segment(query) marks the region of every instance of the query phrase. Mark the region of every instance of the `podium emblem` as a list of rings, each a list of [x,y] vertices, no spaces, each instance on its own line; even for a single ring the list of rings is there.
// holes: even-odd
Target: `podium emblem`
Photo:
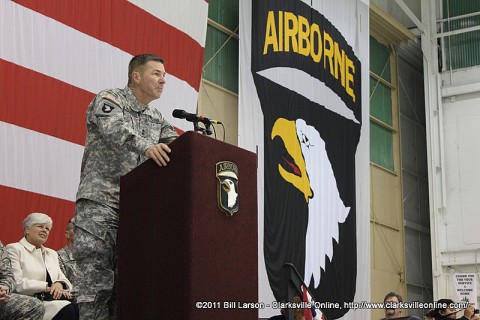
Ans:
[[[238,168],[236,164],[232,162],[228,161],[223,161],[216,164],[216,176],[218,180],[217,189],[217,197],[218,205],[221,211],[225,212],[227,216],[231,216],[238,211]]]

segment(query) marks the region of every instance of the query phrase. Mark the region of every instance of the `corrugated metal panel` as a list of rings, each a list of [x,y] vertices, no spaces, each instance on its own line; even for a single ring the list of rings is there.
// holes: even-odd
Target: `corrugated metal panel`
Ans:
[[[407,290],[407,301],[417,301],[427,303],[434,301],[432,283],[433,279],[432,275],[429,202],[426,136],[425,101],[423,81],[423,62],[420,44],[402,43],[399,47],[398,66],[399,94],[401,134],[402,185],[405,235],[405,267]],[[408,309],[408,315],[414,315],[423,318],[427,309]]]
[[[237,93],[238,91],[238,60],[239,42],[235,39],[215,28],[209,25],[207,27],[207,33],[204,63],[203,78],[231,91]]]
[[[371,77],[370,80],[370,115],[383,122],[391,126],[392,124],[392,98],[391,89],[387,86],[382,83]]]
[[[204,59],[203,78],[217,85],[235,93],[238,93],[238,64],[239,44],[238,37],[235,33],[238,29],[239,21],[238,0],[210,0],[208,16],[210,20],[207,29]]]
[[[444,38],[444,42],[446,57],[447,69],[450,70],[460,69],[480,65],[480,31],[477,30],[449,36]],[[443,2],[443,10],[444,18],[448,20],[442,24],[443,32],[460,30],[480,25],[480,15],[470,15],[468,14],[480,12],[480,1],[462,0],[447,0]],[[453,18],[466,15],[466,17],[450,20]]]
[[[390,57],[390,48],[380,43],[374,38],[370,36],[370,70],[377,75],[388,82],[391,82]]]
[[[212,20],[222,25],[228,29],[234,30],[238,27],[239,23],[239,7],[238,0],[209,0],[209,6],[208,17]]]
[[[371,72],[370,83],[370,116],[374,118],[370,122],[370,160],[374,163],[393,171],[394,170],[393,149],[392,116],[392,100],[391,87],[386,84],[391,84],[390,58],[391,54],[389,47],[377,41],[378,40],[370,36],[370,68]]]
[[[370,159],[372,162],[377,164],[392,171],[394,170],[393,147],[393,139],[392,132],[389,130],[370,120]]]

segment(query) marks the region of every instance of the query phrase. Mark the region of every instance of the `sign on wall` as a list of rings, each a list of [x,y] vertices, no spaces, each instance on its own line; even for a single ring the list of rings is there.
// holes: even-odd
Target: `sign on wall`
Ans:
[[[454,290],[456,297],[455,302],[466,302],[475,306],[477,306],[477,278],[476,273],[454,273],[452,276],[452,282]]]

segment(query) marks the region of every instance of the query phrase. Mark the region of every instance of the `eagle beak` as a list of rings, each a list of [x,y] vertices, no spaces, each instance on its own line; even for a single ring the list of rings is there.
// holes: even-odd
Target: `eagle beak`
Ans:
[[[228,193],[230,190],[230,185],[226,182],[224,181],[221,183],[222,189]]]
[[[273,141],[275,137],[279,137],[283,142],[287,153],[283,157],[283,163],[278,163],[278,170],[283,179],[290,183],[303,193],[307,204],[312,197],[313,193],[310,187],[310,181],[306,169],[306,165],[301,148],[300,142],[297,135],[296,126],[295,122],[293,121],[278,117],[272,129],[271,138]]]

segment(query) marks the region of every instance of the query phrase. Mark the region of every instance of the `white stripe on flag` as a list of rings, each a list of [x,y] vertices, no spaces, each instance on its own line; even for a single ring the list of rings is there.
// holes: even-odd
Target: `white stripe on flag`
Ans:
[[[105,88],[125,86],[127,73],[126,69],[131,55],[94,38],[82,33],[55,20],[19,5],[12,1],[0,1],[0,20],[2,24],[0,30],[1,37],[0,50],[1,58],[11,62],[54,78],[90,92],[96,93]],[[91,74],[86,70],[105,70],[100,77]],[[125,65],[125,69],[117,68]]]
[[[208,3],[204,0],[181,0],[181,4],[182,8],[188,8],[188,10],[181,10],[179,3],[179,0],[164,0],[160,1],[142,0],[128,0],[130,2],[138,7],[143,9],[163,21],[175,27],[179,30],[187,34],[199,43],[203,47],[205,46],[206,30],[207,26],[206,22],[206,18],[208,14]],[[203,26],[200,29],[199,26]]]
[[[79,180],[81,161],[84,148],[79,145],[0,121],[0,185],[28,191],[71,201],[75,201]]]
[[[97,39],[89,36],[50,18],[10,1],[0,1],[0,58],[59,80],[95,94],[104,89],[111,88],[124,88],[127,82],[127,67],[132,55]],[[173,109],[180,108],[193,113],[196,109],[198,92],[186,82],[169,73],[166,89],[161,99],[151,104],[155,106],[161,105],[160,111],[170,120]],[[175,121],[171,123],[184,131],[191,127],[183,121]],[[87,71],[94,70],[94,74]],[[97,69],[103,72],[97,73]]]

